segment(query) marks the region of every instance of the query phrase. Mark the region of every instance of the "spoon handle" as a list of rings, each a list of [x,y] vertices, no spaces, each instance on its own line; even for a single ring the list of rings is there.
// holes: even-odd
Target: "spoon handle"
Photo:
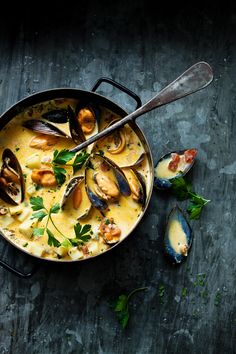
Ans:
[[[198,62],[192,66],[183,73],[176,79],[163,89],[155,96],[152,99],[136,110],[112,125],[70,150],[71,152],[76,152],[85,148],[89,145],[97,140],[110,134],[115,130],[121,127],[127,123],[148,112],[156,108],[174,101],[186,96],[197,91],[206,87],[212,82],[213,78],[213,74],[212,69],[208,63],[204,62]]]

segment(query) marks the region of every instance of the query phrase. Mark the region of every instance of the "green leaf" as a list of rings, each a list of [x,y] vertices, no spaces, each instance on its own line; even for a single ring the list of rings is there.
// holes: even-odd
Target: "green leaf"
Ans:
[[[34,228],[33,231],[33,236],[43,236],[44,234],[45,228]]]
[[[72,152],[67,149],[60,150],[62,151],[55,150],[53,155],[53,159],[52,163],[55,164],[64,165],[68,162],[74,157],[76,153],[74,152]]]
[[[82,227],[80,223],[76,223],[78,224],[74,225],[74,229],[76,237],[79,238],[80,236],[80,232]]]
[[[125,329],[127,327],[129,319],[129,312],[127,311],[123,311],[119,313],[118,312],[117,317],[119,322],[122,328]]]
[[[190,182],[186,181],[183,177],[179,177],[172,180],[171,179],[172,186],[172,190],[176,197],[180,200],[184,200],[189,198],[189,193],[191,190],[191,186]]]
[[[48,245],[56,247],[59,247],[61,244],[54,236],[52,232],[47,228],[46,230],[48,235]]]
[[[54,204],[50,209],[50,213],[53,214],[57,214],[60,210],[60,204],[58,203]]]
[[[46,212],[42,210],[40,211],[39,211],[35,213],[32,214],[31,219],[39,219],[37,220],[42,221],[44,217],[48,215],[47,212]]]
[[[126,295],[122,294],[122,296],[121,294],[115,302],[114,305],[114,310],[115,312],[119,312],[125,310],[127,308],[128,298]]]
[[[81,244],[88,242],[89,239],[91,239],[91,236],[88,234],[86,233],[91,232],[91,225],[87,224],[82,227],[80,223],[78,223],[74,226],[74,230],[75,232],[76,238],[75,238],[70,241],[74,244],[82,243]]]
[[[200,195],[193,192],[190,192],[189,194],[191,197],[191,201],[197,204],[204,205],[208,203],[209,202],[211,201],[204,198]]]
[[[44,209],[45,207],[44,208],[43,198],[38,196],[36,197],[30,197],[30,201],[31,207],[33,210],[34,211],[41,210],[39,209]]]
[[[59,186],[63,184],[65,182],[66,178],[66,170],[64,168],[53,166],[53,171],[56,179]]]
[[[188,214],[189,212],[190,218],[191,220],[198,219],[199,219],[202,211],[203,205],[199,205],[191,203],[188,207],[187,210]]]
[[[83,166],[90,154],[83,150],[83,151],[76,156],[74,161],[73,164],[73,171],[74,173],[78,171]]]

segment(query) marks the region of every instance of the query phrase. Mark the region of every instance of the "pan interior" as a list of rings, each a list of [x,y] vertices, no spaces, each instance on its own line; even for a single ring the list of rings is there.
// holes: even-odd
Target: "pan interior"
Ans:
[[[72,108],[73,112],[77,113],[77,107],[90,107],[90,102],[95,112],[97,129],[102,130],[114,120],[119,119],[126,114],[121,108],[95,94],[90,95],[95,97],[92,103],[86,99],[79,99],[76,94],[73,98],[64,92],[64,96],[58,96],[27,106],[26,101],[6,112],[1,119],[1,124],[5,120],[0,133],[0,157],[5,148],[9,148],[15,155],[20,163],[23,172],[25,183],[25,199],[19,206],[13,206],[0,199],[0,208],[7,208],[7,213],[0,216],[0,230],[2,235],[15,246],[36,257],[52,261],[71,261],[84,260],[101,254],[114,247],[127,237],[138,224],[148,204],[151,195],[153,174],[152,161],[146,141],[137,125],[126,126],[119,132],[125,140],[125,147],[117,153],[113,151],[117,147],[114,136],[103,139],[92,147],[88,147],[89,161],[93,161],[93,156],[100,155],[95,159],[99,161],[105,158],[105,162],[111,160],[124,174],[131,187],[131,196],[126,196],[119,192],[119,197],[106,200],[109,207],[105,210],[98,210],[88,198],[87,182],[84,178],[86,174],[85,169],[85,164],[75,172],[70,164],[74,162],[73,158],[65,165],[55,166],[66,170],[66,181],[61,185],[43,186],[31,179],[35,170],[48,170],[54,172],[52,163],[55,150],[60,151],[74,147],[75,143],[72,139],[56,138],[49,149],[42,149],[32,145],[32,139],[42,134],[26,128],[22,125],[30,119],[48,121],[44,118],[46,113],[58,110],[68,110],[68,106]],[[78,181],[82,181],[78,186],[81,191],[82,201],[78,208],[75,204],[75,191],[70,195],[63,206],[48,218],[48,212],[54,205],[61,206],[70,181],[75,177],[79,177]],[[146,196],[143,204],[135,197],[132,187],[132,176],[133,171],[142,177],[146,190]],[[45,208],[35,211],[47,214],[41,221],[42,216],[34,219],[35,213],[32,209],[32,201],[39,197]],[[116,240],[110,240],[111,234],[107,240],[101,227],[102,222],[106,224],[105,229],[120,229],[120,234]],[[48,122],[69,136],[71,135],[68,123],[62,123]],[[95,183],[95,173],[92,167],[87,175],[91,174],[91,183]],[[84,225],[90,225],[89,231],[83,236]],[[87,139],[93,132],[86,133],[86,128],[84,135]],[[107,174],[109,182],[112,182],[112,176]],[[70,242],[74,239],[79,237],[79,241]],[[116,178],[113,182],[119,187]],[[137,163],[141,155],[141,163]],[[76,233],[81,226],[81,232]],[[94,134],[98,130],[94,129]]]

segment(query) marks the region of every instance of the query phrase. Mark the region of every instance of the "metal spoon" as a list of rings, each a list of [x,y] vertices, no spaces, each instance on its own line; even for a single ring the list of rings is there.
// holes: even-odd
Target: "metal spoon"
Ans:
[[[119,128],[140,116],[156,108],[164,105],[186,96],[208,86],[212,82],[213,78],[213,74],[212,69],[208,63],[204,62],[198,62],[185,71],[185,72],[163,89],[154,97],[149,101],[145,104],[136,110],[99,133],[93,136],[84,142],[69,151],[76,152],[85,148],[89,145],[97,140],[110,134],[115,130]]]

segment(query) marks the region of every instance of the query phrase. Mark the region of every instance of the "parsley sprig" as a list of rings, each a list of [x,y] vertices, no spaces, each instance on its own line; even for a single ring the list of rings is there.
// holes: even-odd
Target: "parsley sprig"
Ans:
[[[74,231],[76,237],[72,239],[67,238],[58,228],[55,223],[52,217],[52,214],[56,214],[60,211],[60,207],[59,203],[53,204],[48,210],[45,206],[42,197],[36,196],[38,197],[31,197],[30,200],[31,206],[34,212],[31,218],[34,219],[38,219],[38,221],[42,221],[46,216],[47,218],[45,227],[38,228],[34,228],[33,232],[33,236],[39,237],[44,235],[46,229],[48,237],[48,244],[51,246],[58,247],[63,246],[67,248],[74,246],[82,245],[89,241],[91,237],[92,233],[91,229],[91,225],[87,224],[83,226],[78,222],[74,227]],[[56,231],[63,237],[64,241],[60,242],[56,239],[52,231],[47,227],[50,220]]]
[[[53,154],[53,159],[51,163],[53,171],[55,175],[58,185],[62,185],[65,182],[66,178],[66,172],[65,168],[59,166],[72,166],[73,168],[73,173],[77,172],[82,167],[89,156],[89,153],[88,153],[84,150],[77,155],[76,154],[75,152],[70,151],[66,149],[61,149],[63,150],[55,150]],[[74,162],[72,163],[67,163],[70,161],[74,158],[75,156]]]
[[[123,294],[119,295],[118,297],[111,306],[114,310],[116,314],[118,320],[122,328],[124,329],[127,327],[130,316],[129,309],[129,301],[132,296],[136,293],[140,291],[143,291],[147,289],[147,287],[141,287],[143,288],[139,288],[135,289],[127,295]]]
[[[204,198],[200,195],[192,191],[192,187],[191,183],[182,177],[178,177],[180,178],[176,178],[171,181],[172,185],[172,191],[177,198],[177,199],[182,200],[190,199],[190,203],[187,209],[187,211],[190,215],[190,219],[199,219],[201,215],[203,207],[211,201]]]

